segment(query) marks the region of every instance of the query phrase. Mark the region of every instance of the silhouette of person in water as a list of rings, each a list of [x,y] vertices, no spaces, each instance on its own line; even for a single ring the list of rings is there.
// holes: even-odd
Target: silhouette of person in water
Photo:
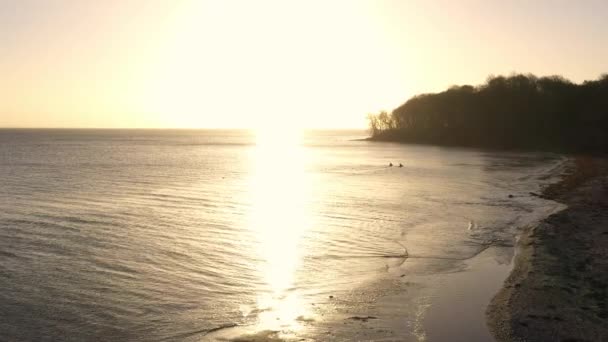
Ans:
[[[392,167],[393,165],[391,161],[389,164],[389,167]]]
[[[404,166],[403,165],[402,163],[399,163],[399,166],[400,168]]]

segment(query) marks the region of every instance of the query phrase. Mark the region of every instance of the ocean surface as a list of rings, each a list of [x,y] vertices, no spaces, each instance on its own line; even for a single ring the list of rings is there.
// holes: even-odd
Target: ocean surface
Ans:
[[[516,232],[557,209],[555,203],[529,195],[559,172],[565,158],[555,154],[503,152],[361,141],[365,131],[314,131],[301,134],[218,130],[0,130],[0,341],[231,341],[331,340],[434,341],[455,339],[454,335],[436,334],[443,329],[470,329],[459,321],[485,307],[468,309],[462,297],[467,287],[493,281],[498,287],[509,270]],[[485,338],[484,326],[477,314],[471,340]]]

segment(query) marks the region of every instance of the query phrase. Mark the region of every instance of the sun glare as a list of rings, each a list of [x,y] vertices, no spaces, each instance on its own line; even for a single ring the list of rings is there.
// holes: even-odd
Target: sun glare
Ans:
[[[306,153],[301,141],[302,135],[300,130],[261,129],[257,131],[257,143],[252,153],[253,173],[251,181],[252,204],[249,227],[255,232],[257,253],[261,262],[259,266],[260,277],[266,288],[258,294],[258,309],[264,312],[259,318],[259,329],[274,329],[278,327],[294,329],[299,325],[297,318],[305,315],[305,308],[298,294],[294,289],[294,278],[301,261],[300,241],[304,233],[310,226],[310,214],[308,210],[310,184],[306,171]]]

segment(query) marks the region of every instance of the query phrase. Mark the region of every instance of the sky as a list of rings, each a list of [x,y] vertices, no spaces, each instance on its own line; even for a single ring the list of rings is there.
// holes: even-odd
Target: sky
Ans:
[[[576,82],[593,79],[608,71],[608,0],[510,0],[415,1],[399,0],[216,0],[0,0],[0,127],[217,128],[301,127],[310,128],[364,128],[366,113],[393,109],[415,94],[441,91],[454,84],[481,84],[488,76],[516,72],[550,75],[560,74]]]

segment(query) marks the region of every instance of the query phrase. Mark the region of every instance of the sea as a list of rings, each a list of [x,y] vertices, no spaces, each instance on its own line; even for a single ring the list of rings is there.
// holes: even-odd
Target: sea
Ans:
[[[563,169],[567,158],[553,153],[501,151],[365,141],[367,132],[360,130],[286,132],[234,130],[184,130],[0,129],[0,341],[477,341],[492,340],[484,319],[485,308],[510,271],[518,233],[561,207],[535,195],[543,185],[553,182]]]

